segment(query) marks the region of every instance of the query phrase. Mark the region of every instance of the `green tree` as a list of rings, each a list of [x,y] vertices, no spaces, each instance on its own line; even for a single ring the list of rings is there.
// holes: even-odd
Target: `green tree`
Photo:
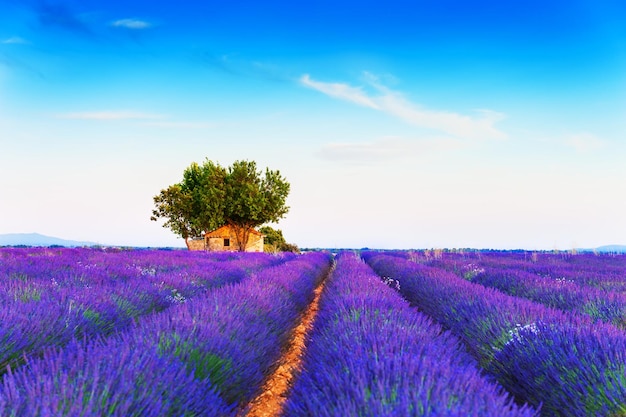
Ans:
[[[224,214],[225,194],[225,179],[227,175],[227,170],[214,162],[207,160],[201,166],[194,162],[183,172],[183,180],[180,185],[183,193],[189,196],[191,203],[190,219],[200,233],[193,236],[200,237],[203,232],[207,232],[215,229],[225,224]]]
[[[251,229],[270,222],[276,222],[288,212],[289,208],[285,203],[291,186],[281,175],[279,171],[272,171],[266,168],[264,172],[258,170],[255,161],[235,161],[232,166],[225,168],[207,159],[202,165],[193,162],[184,172],[182,181],[163,190],[154,199],[155,208],[151,220],[166,219],[163,226],[169,228],[176,234],[184,238],[189,248],[188,239],[196,237],[226,224],[232,228],[236,237],[235,244],[239,251],[244,251],[247,245]]]
[[[184,192],[180,184],[174,184],[165,189],[161,190],[160,194],[154,197],[154,202],[156,207],[152,212],[151,220],[155,221],[159,218],[166,218],[163,227],[169,228],[176,234],[180,236],[184,239],[187,246],[189,248],[188,239],[200,235],[202,231],[195,224],[193,216],[192,200],[190,195]]]
[[[269,226],[264,226],[258,229],[264,236],[264,243],[267,252],[299,252],[299,248],[294,244],[287,243],[280,229],[275,229]]]
[[[236,244],[239,250],[243,251],[247,245],[250,229],[271,222],[277,222],[288,212],[289,208],[286,204],[286,199],[289,192],[290,186],[278,171],[271,171],[266,168],[265,172],[258,171],[254,161],[236,161],[228,170],[228,174],[225,179],[225,195],[224,218],[227,224],[233,229],[236,236]]]

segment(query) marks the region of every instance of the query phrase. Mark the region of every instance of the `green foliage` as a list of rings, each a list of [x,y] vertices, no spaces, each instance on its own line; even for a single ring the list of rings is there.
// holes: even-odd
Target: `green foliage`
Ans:
[[[163,226],[169,228],[176,234],[185,239],[201,237],[205,233],[227,224],[233,229],[237,237],[236,246],[243,251],[247,245],[250,229],[257,227],[269,222],[276,222],[288,212],[289,208],[285,203],[290,190],[290,184],[281,176],[280,172],[267,169],[263,172],[258,170],[255,161],[235,161],[232,166],[225,168],[207,159],[202,165],[193,162],[184,172],[182,181],[163,190],[154,199],[155,208],[152,213],[151,220],[166,219]]]
[[[268,226],[264,226],[259,228],[259,232],[261,232],[264,236],[264,242],[269,245],[272,245],[276,247],[280,247],[286,243],[285,239],[281,230],[277,229],[273,229],[272,227]]]
[[[87,321],[100,332],[104,334],[108,334],[114,330],[114,324],[109,320],[104,317],[98,312],[89,308],[85,308],[82,313],[84,319]]]
[[[27,302],[30,301],[40,301],[42,293],[40,289],[35,288],[28,286],[23,288],[19,288],[15,293],[13,297],[15,301]]]
[[[181,190],[189,198],[191,203],[190,210],[190,218],[197,231],[193,237],[199,237],[204,232],[216,229],[224,224],[224,219],[223,217],[225,200],[225,180],[227,173],[226,169],[208,160],[201,166],[194,162],[183,172],[183,180],[181,184]]]
[[[245,250],[248,240],[249,233],[251,228],[257,227],[269,222],[276,222],[288,212],[289,208],[285,203],[290,190],[290,184],[280,175],[279,171],[271,171],[267,168],[264,173],[258,171],[254,161],[236,161],[228,170],[228,174],[225,180],[226,191],[225,195],[224,218],[227,224],[233,228],[237,237],[236,243],[241,251]]]
[[[161,190],[160,194],[153,198],[156,207],[152,213],[151,220],[155,221],[161,218],[165,218],[166,220],[163,226],[169,228],[176,234],[187,240],[188,238],[200,235],[201,230],[197,225],[197,220],[194,215],[192,196],[183,190],[180,184],[174,184],[165,189]]]
[[[129,300],[119,296],[113,296],[112,299],[116,305],[119,311],[125,316],[133,318],[137,317],[141,314],[141,310],[136,306],[136,304]]]
[[[222,358],[212,353],[203,350],[186,341],[181,340],[180,336],[174,333],[170,335],[161,335],[158,345],[158,349],[161,354],[172,354],[182,360],[186,365],[188,371],[193,373],[196,378],[201,379],[208,379],[211,383],[219,389],[221,389],[227,380],[232,366],[232,361],[226,358]]]
[[[298,253],[299,249],[296,244],[287,243],[280,229],[275,229],[269,226],[263,226],[257,230],[264,235],[264,243],[266,252],[294,252]]]

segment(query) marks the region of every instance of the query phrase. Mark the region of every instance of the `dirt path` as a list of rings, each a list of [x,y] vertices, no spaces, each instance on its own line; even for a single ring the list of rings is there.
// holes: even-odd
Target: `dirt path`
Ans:
[[[279,361],[278,366],[274,372],[267,380],[264,386],[261,394],[251,401],[248,407],[242,417],[270,417],[279,416],[282,410],[282,406],[286,399],[286,394],[295,373],[300,369],[302,356],[305,345],[305,339],[307,334],[310,330],[318,309],[319,299],[325,283],[331,272],[328,273],[314,291],[314,299],[302,316],[300,322],[294,330],[293,336],[287,347],[285,352]]]

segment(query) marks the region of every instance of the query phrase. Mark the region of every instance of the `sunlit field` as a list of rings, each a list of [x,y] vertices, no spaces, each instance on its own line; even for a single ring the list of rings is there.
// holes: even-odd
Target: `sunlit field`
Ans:
[[[305,313],[310,310],[317,290],[313,322],[308,324],[297,364],[271,415],[294,416],[616,416],[626,414],[626,255],[517,251],[347,251],[336,254],[321,251],[298,254],[188,252],[183,250],[137,250],[70,248],[0,248],[0,416],[253,416],[252,406],[267,389],[267,381],[284,366],[284,356]]]

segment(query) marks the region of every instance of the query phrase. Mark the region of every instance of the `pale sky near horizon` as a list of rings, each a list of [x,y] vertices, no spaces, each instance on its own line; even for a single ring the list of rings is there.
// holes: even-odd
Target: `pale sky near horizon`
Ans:
[[[221,2],[0,0],[0,233],[34,233],[111,245],[184,246],[173,233],[150,220],[154,194],[180,180],[186,166],[207,158],[226,166],[239,159],[255,160],[260,167],[280,170],[291,184],[290,211],[278,225],[288,241],[304,247],[564,249],[626,243],[626,4],[622,1],[411,1]]]

